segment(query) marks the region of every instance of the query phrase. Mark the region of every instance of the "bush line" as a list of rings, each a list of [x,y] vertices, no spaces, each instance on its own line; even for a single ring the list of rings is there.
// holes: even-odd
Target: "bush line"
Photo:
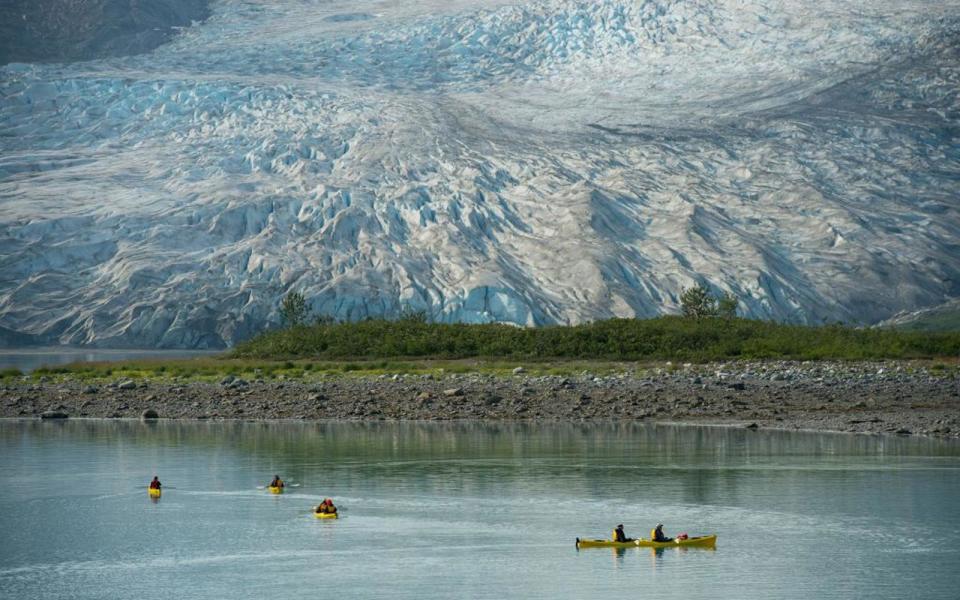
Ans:
[[[416,318],[298,325],[265,333],[238,345],[231,353],[234,358],[287,359],[370,359],[403,357],[443,359],[482,358],[644,360],[676,360],[696,362],[736,359],[848,360],[953,357],[960,355],[960,332],[929,333],[886,329],[863,329],[840,325],[814,327],[734,318],[711,318],[695,319],[669,316],[652,319],[612,319],[574,326],[551,326],[524,328],[501,324],[428,323]]]

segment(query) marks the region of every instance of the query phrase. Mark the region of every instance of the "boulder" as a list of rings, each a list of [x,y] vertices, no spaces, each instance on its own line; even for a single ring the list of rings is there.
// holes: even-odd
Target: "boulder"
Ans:
[[[145,409],[141,414],[141,420],[154,420],[159,418],[159,415],[157,411],[153,409]]]
[[[65,412],[54,410],[45,411],[40,414],[40,419],[45,420],[67,419],[69,415]]]
[[[137,384],[133,381],[128,379],[129,380],[124,380],[117,383],[117,389],[124,390],[133,390],[137,388]]]
[[[514,375],[518,375],[522,374],[526,372],[524,368],[525,367],[519,366],[515,368],[514,368],[512,372]]]
[[[503,399],[502,397],[496,394],[492,393],[487,393],[484,398],[484,404],[488,406],[493,406],[499,404]]]

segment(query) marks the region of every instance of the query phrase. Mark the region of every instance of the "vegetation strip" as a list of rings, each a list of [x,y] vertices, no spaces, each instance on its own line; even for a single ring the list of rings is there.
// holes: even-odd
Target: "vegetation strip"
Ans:
[[[703,362],[736,359],[857,360],[950,357],[960,356],[960,332],[931,333],[885,329],[863,329],[839,325],[814,327],[732,318],[690,318],[670,316],[647,320],[631,319],[612,319],[574,326],[555,326],[524,328],[500,324],[462,324],[428,323],[421,317],[413,316],[395,321],[378,320],[344,323],[321,322],[311,325],[297,325],[263,334],[236,347],[231,356],[242,358],[266,358],[367,359],[408,357],[449,359],[479,357],[525,359],[664,360]]]

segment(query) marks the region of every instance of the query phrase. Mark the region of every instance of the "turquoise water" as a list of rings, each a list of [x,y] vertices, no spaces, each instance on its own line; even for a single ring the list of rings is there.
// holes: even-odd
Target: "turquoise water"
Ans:
[[[960,585],[960,446],[934,440],[640,425],[541,425],[328,423],[156,423],[80,420],[66,422],[0,421],[0,596],[12,598],[252,598],[279,597],[421,598],[591,598],[620,593],[642,597],[681,594],[685,598],[957,598]],[[717,550],[575,549],[574,537],[607,537],[613,525],[624,522],[628,534],[643,535],[660,520],[668,533],[718,533]],[[340,521],[316,521],[309,510],[325,496],[332,496],[343,510]],[[261,488],[276,472],[293,484],[283,496],[271,496]],[[144,487],[155,473],[165,484],[163,498],[151,502]]]

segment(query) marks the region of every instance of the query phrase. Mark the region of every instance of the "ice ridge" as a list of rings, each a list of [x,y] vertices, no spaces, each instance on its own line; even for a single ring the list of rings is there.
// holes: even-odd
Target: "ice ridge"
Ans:
[[[423,310],[436,320],[544,324],[675,312],[680,289],[698,282],[739,296],[745,316],[809,323],[871,323],[960,297],[959,2],[827,0],[814,7],[779,0],[542,0],[531,2],[320,2],[221,0],[209,18],[147,54],[65,64],[10,64],[0,68],[0,334],[8,339],[107,346],[224,347],[278,322],[278,300],[291,289],[304,292],[316,312],[345,320]]]

